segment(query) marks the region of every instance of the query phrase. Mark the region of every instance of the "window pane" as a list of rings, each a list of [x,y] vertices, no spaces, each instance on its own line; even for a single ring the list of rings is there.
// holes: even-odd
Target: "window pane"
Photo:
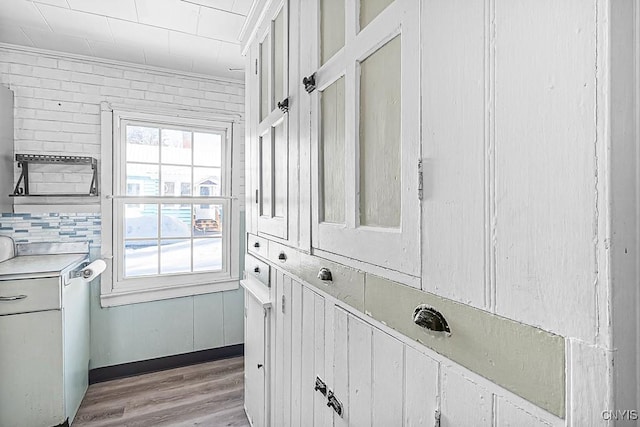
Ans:
[[[270,40],[268,34],[264,41],[259,45],[260,65],[260,121],[264,120],[268,115],[270,111],[269,94],[269,50],[268,48]]]
[[[128,163],[126,166],[126,191],[128,196],[159,196],[159,185],[158,181],[159,169],[157,165]]]
[[[125,241],[124,270],[125,277],[132,277],[158,274],[158,244],[157,240],[138,241]]]
[[[124,223],[125,231],[125,239],[133,239],[154,238],[158,238],[158,205],[154,204],[127,204],[124,205],[125,213]]]
[[[162,152],[162,163],[183,164],[192,164],[191,139],[191,132],[187,132],[178,130],[163,129],[161,130]]]
[[[272,217],[272,207],[271,203],[272,187],[272,177],[271,173],[272,163],[272,156],[271,139],[269,135],[264,137],[260,137],[260,196],[261,200],[260,207],[260,215]]]
[[[345,45],[345,0],[321,0],[321,41],[321,64],[325,63]]]
[[[344,223],[345,219],[345,157],[345,108],[344,77],[342,77],[321,92],[321,150],[322,196],[324,213],[323,218],[324,222],[339,223]]]
[[[195,196],[219,196],[222,194],[221,169],[219,168],[194,168],[194,172]]]
[[[223,209],[222,205],[216,204],[194,204],[194,216],[195,220],[194,225],[194,236],[221,236],[223,229]]]
[[[126,126],[126,161],[157,163],[159,159],[159,129],[150,127],[132,126]]]
[[[221,147],[222,135],[218,134],[202,133],[193,133],[194,143],[194,165],[207,166],[222,166],[222,154]]]
[[[222,270],[222,238],[207,238],[205,239],[194,239],[193,244],[194,251],[193,266],[193,271],[209,271]]]
[[[285,73],[284,60],[285,62],[284,47],[285,24],[284,19],[284,7],[279,13],[274,21],[274,63],[273,67],[274,73],[274,106],[278,102],[286,98],[285,91]]]
[[[388,6],[394,1],[392,0],[360,0],[360,29],[364,28],[372,21]]]
[[[185,240],[162,240],[161,243],[160,266],[160,274],[173,273],[186,273],[191,272],[191,242],[190,238]]]
[[[401,37],[397,36],[361,63],[360,84],[360,115],[359,132],[360,154],[360,224],[384,227],[399,227],[401,215],[401,107],[401,77],[400,73],[401,53]]]
[[[191,195],[191,167],[177,166],[165,166],[163,165],[161,169],[162,175],[162,184],[164,189],[167,183],[180,183],[181,195]],[[182,194],[182,189],[188,189],[190,193],[186,194]]]
[[[283,120],[279,125],[274,128],[274,204],[275,211],[273,216],[280,217],[285,217],[287,208],[287,195],[288,191],[287,187],[288,159],[287,141],[286,134],[286,121]]]
[[[162,207],[161,230],[161,238],[172,237],[191,237],[192,223],[191,217],[192,219],[191,205],[167,204],[163,204]]]

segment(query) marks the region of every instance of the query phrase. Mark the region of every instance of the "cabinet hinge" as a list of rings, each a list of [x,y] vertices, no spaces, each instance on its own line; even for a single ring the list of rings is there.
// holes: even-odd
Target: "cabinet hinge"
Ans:
[[[418,159],[418,198],[419,200],[423,200],[423,164],[422,159]]]
[[[259,193],[257,188],[255,191],[255,203],[258,204],[259,202]]]
[[[281,300],[281,311],[284,315],[285,311],[285,297],[286,296],[282,295]]]
[[[258,72],[258,59],[255,59],[255,73],[257,76]]]

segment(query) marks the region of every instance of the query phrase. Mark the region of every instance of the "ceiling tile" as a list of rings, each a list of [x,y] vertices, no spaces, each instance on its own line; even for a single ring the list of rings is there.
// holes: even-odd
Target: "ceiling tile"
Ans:
[[[198,20],[198,16],[200,7],[196,5],[178,0],[163,0],[161,7],[158,0],[135,0],[137,7],[139,22],[146,24],[194,34],[196,33]]]
[[[235,0],[181,0],[181,1],[198,5],[205,7],[222,10],[231,11]]]
[[[56,33],[98,41],[105,41],[112,42],[113,40],[106,17],[52,6],[46,5],[37,5],[44,16],[54,33]]]
[[[25,33],[37,48],[66,52],[75,54],[92,56],[92,53],[86,40],[81,38],[54,33],[48,30],[44,30],[32,28],[22,27]]]
[[[243,15],[248,15],[250,9],[253,1],[251,0],[235,0],[232,10],[233,12],[242,14]]]
[[[187,55],[196,58],[209,58],[213,60],[217,59],[221,46],[223,42],[218,41],[183,33],[173,31],[169,31],[169,54]]]
[[[108,22],[116,44],[127,45],[131,45],[158,50],[169,53],[169,32],[168,30],[122,20],[108,18]]]
[[[143,50],[139,47],[118,45],[119,44],[91,41],[88,42],[94,55],[97,57],[120,61],[141,64],[145,64],[145,58]]]
[[[34,4],[24,0],[0,0],[0,26],[9,25],[26,25],[34,28],[49,29],[48,25]]]
[[[107,1],[101,0],[67,0],[71,9],[101,15],[137,22],[137,15],[134,0],[111,0]]]
[[[214,9],[202,8],[198,29],[198,35],[215,39],[233,42],[238,42],[238,37],[245,20],[243,16]]]
[[[46,4],[65,8],[69,8],[68,4],[66,0],[28,0],[35,3]]]
[[[245,63],[245,59],[241,54],[241,50],[240,45],[237,45],[229,43],[223,43],[220,49],[220,52],[218,58],[218,62],[226,64],[227,68],[239,68],[244,69]]]
[[[13,25],[0,25],[0,42],[12,44],[25,46],[29,46],[33,47],[33,43],[28,39],[20,27]]]
[[[221,77],[239,80],[243,80],[243,74],[241,73],[229,71],[228,67],[216,61],[212,61],[194,60],[193,68],[193,72],[210,76]]]
[[[179,55],[171,55],[166,53],[149,50],[145,50],[145,54],[146,62],[148,65],[177,70],[186,71],[191,71],[193,62],[191,58]]]

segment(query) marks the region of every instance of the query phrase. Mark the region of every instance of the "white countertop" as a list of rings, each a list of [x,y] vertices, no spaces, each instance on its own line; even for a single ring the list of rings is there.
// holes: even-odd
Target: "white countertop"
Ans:
[[[61,275],[66,270],[73,267],[87,258],[87,254],[81,253],[75,253],[71,254],[39,255],[20,255],[0,263],[0,280],[6,280],[27,278],[54,277]]]

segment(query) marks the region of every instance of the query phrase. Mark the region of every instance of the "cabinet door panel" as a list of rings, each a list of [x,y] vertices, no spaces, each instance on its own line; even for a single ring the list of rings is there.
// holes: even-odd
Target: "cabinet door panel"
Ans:
[[[265,411],[266,407],[265,394],[265,372],[268,368],[265,358],[265,315],[261,303],[247,291],[245,293],[245,372],[245,406],[247,414],[253,426],[257,427],[265,425]]]
[[[376,17],[360,32],[357,27],[356,9],[351,2],[344,2],[345,24],[345,43],[329,60],[315,58],[317,89],[311,95],[312,176],[314,197],[312,212],[312,246],[317,249],[405,273],[416,277],[420,275],[420,221],[420,207],[418,189],[418,162],[420,157],[419,92],[420,65],[415,52],[419,52],[419,1],[396,0],[387,6],[374,7]],[[331,29],[321,23],[317,31],[318,56],[327,55],[322,43],[332,39]],[[319,5],[333,10],[340,2]],[[344,86],[344,97],[340,92]]]
[[[349,367],[348,378],[349,386],[348,409],[350,425],[356,427],[367,427],[372,425],[371,415],[372,405],[371,383],[372,379],[372,330],[371,326],[352,316],[348,318],[348,359]]]
[[[57,425],[64,422],[62,328],[62,314],[60,310],[39,312],[4,316],[0,316],[0,376],[2,383],[0,390],[0,426],[26,427],[45,425]]]
[[[252,108],[259,111],[255,141],[256,149],[253,159],[257,165],[253,172],[257,174],[256,198],[255,202],[258,206],[257,232],[283,239],[288,239],[289,167],[289,122],[286,108],[279,108],[288,98],[289,71],[288,56],[288,39],[289,35],[288,2],[274,3],[266,14],[274,17],[265,21],[259,29],[259,40],[257,48],[258,60],[255,64],[259,89],[256,102],[252,104]]]
[[[404,347],[402,343],[385,333],[374,329],[372,346],[373,356],[372,399],[372,426],[378,426],[382,427],[403,425],[403,382],[404,360]]]
[[[441,381],[442,387],[441,427],[452,427],[470,425],[480,427],[493,425],[492,412],[492,394],[488,391],[464,377],[460,374],[447,368],[443,368]]]
[[[435,422],[435,415],[437,407],[438,383],[438,363],[411,347],[405,346],[405,427],[422,426],[432,426]]]

